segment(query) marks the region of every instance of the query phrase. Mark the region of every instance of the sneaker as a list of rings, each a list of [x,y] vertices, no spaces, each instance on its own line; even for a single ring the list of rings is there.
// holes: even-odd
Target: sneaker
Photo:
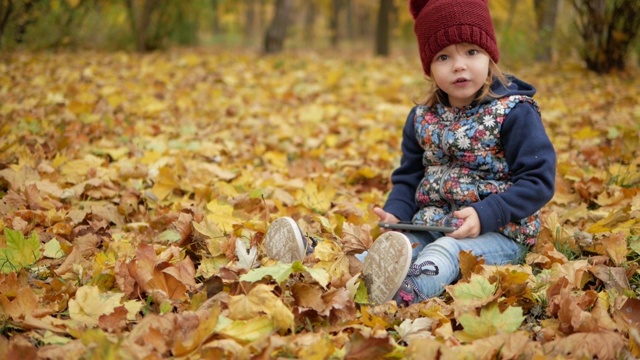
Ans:
[[[405,279],[398,290],[393,298],[397,304],[407,306],[412,304],[416,302],[420,299],[417,293],[413,284],[409,279]]]
[[[301,261],[305,258],[306,242],[301,231],[296,222],[291,217],[282,217],[273,221],[269,227],[264,242],[263,242],[267,256],[284,263],[291,263],[297,260]]]
[[[431,261],[428,260],[421,263],[415,263],[410,266],[406,277],[401,286],[393,298],[399,305],[403,305],[407,306],[427,299],[429,298],[419,290],[415,282],[415,278],[422,275],[433,276],[437,276],[439,273],[439,269],[437,265]]]
[[[391,300],[402,285],[408,272],[411,263],[412,247],[408,238],[403,233],[390,231],[384,233],[375,240],[364,262],[363,277],[368,290],[369,302],[375,305],[381,304]]]

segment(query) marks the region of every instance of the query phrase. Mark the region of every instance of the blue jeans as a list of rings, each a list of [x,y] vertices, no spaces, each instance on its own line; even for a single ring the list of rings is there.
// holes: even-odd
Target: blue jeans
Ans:
[[[521,257],[525,247],[499,233],[486,233],[475,238],[465,239],[455,239],[438,232],[403,232],[413,245],[412,264],[420,264],[431,261],[427,264],[435,264],[438,268],[438,275],[422,274],[412,278],[419,292],[427,298],[436,297],[443,293],[445,286],[449,285],[458,280],[460,276],[459,257],[459,251],[470,251],[476,256],[483,256],[486,265],[500,265],[517,263]],[[434,265],[425,265],[423,269],[434,270]],[[356,256],[363,261],[366,253]],[[424,300],[417,297],[414,302]]]

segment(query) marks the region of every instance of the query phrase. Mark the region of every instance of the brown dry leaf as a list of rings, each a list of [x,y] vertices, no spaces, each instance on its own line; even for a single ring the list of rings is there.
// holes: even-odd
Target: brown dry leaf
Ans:
[[[592,275],[589,269],[589,265],[587,260],[575,260],[562,264],[554,263],[551,268],[552,280],[555,281],[562,278],[566,278],[572,286],[573,286],[577,289],[581,289],[592,279]]]
[[[344,359],[372,359],[381,358],[390,353],[393,349],[392,339],[387,337],[381,338],[365,337],[360,332],[356,332],[345,346],[346,353]]]
[[[357,311],[354,301],[351,298],[347,289],[343,288],[338,289],[334,288],[329,290],[321,296],[326,305],[326,308],[329,313],[331,323],[343,323],[356,317]]]
[[[543,344],[542,347],[545,353],[549,356],[570,356],[573,358],[586,358],[590,359],[595,358],[605,360],[614,359],[618,359],[624,346],[624,339],[620,334],[610,331],[594,331],[596,332],[577,333]]]
[[[103,329],[109,332],[120,332],[125,329],[127,325],[126,320],[127,320],[128,310],[123,306],[119,306],[114,309],[113,313],[100,315],[98,319],[98,326]]]
[[[349,223],[344,223],[342,230],[342,239],[343,246],[342,248],[345,253],[361,253],[364,251],[369,250],[372,245],[373,241],[371,234],[371,227],[367,224],[360,226]]]
[[[303,311],[307,309],[311,309],[323,315],[327,315],[327,306],[322,297],[322,290],[317,287],[302,283],[296,283],[291,287],[292,296],[294,297],[296,306],[300,307]]]
[[[610,267],[602,265],[595,266],[590,266],[589,268],[590,272],[594,274],[598,279],[604,283],[606,289],[615,291],[619,294],[623,294],[625,290],[629,290],[630,288],[629,282],[626,273],[626,269],[619,267]]]
[[[557,315],[559,322],[559,330],[566,334],[570,334],[578,332],[586,332],[597,331],[601,328],[597,318],[587,310],[593,306],[598,298],[598,294],[594,291],[590,290],[574,295],[572,291],[569,283],[566,279],[562,279],[547,290],[547,296],[549,303],[546,311],[551,315]]]
[[[640,299],[628,298],[621,305],[618,311],[625,319],[629,324],[635,327],[640,327]]]
[[[87,260],[98,252],[98,247],[101,241],[99,237],[94,234],[89,233],[78,237],[73,242],[73,248],[70,254],[66,257],[64,262],[56,269],[56,273],[60,275],[65,275],[73,270],[74,265],[80,265],[85,269],[91,269],[90,261]]]
[[[629,251],[627,242],[626,237],[623,233],[617,233],[606,237],[601,240],[604,247],[605,247],[607,255],[608,255],[616,266],[621,266],[626,260],[627,255]]]
[[[177,331],[176,324],[176,319],[174,314],[166,314],[161,316],[156,314],[148,314],[137,324],[133,328],[129,333],[126,339],[126,345],[143,357],[153,354],[165,354],[173,345]]]
[[[175,339],[172,352],[173,356],[185,356],[193,352],[207,341],[209,337],[213,335],[217,324],[218,324],[218,317],[221,310],[218,303],[206,314],[204,318],[201,317],[197,328],[191,333],[176,339]]]
[[[27,316],[31,315],[39,309],[38,298],[30,287],[26,287],[17,291],[13,300],[8,299],[4,294],[0,294],[0,314],[4,318],[11,318],[17,321],[23,319]]]
[[[8,359],[37,359],[37,349],[34,344],[32,344],[26,336],[19,334],[11,337],[6,346],[4,350],[3,358]],[[3,350],[1,344],[0,346],[0,350]]]
[[[482,265],[486,264],[483,258],[476,257],[471,251],[461,251],[459,254],[459,264],[463,281],[469,281],[472,274],[483,274],[483,269]]]
[[[136,258],[127,265],[130,276],[134,278],[142,290],[148,293],[153,293],[160,297],[158,302],[161,303],[161,298],[175,299],[176,300],[185,299],[187,295],[187,291],[195,288],[194,276],[195,274],[195,269],[192,262],[188,257],[174,264],[158,259],[152,245],[141,244],[138,248],[136,254]]]

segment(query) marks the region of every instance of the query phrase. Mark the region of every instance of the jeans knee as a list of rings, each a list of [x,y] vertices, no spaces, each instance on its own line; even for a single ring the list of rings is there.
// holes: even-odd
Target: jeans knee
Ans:
[[[425,247],[425,253],[438,254],[441,256],[445,256],[448,260],[455,264],[458,262],[458,257],[460,250],[456,239],[449,237],[443,237]]]

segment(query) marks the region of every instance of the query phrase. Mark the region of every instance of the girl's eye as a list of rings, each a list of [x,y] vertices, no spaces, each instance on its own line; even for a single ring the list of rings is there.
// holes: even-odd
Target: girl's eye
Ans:
[[[448,56],[446,55],[440,55],[435,59],[439,61],[444,61],[448,59]]]
[[[470,49],[469,51],[468,49],[468,54],[472,56],[477,54],[480,52],[476,49]]]

